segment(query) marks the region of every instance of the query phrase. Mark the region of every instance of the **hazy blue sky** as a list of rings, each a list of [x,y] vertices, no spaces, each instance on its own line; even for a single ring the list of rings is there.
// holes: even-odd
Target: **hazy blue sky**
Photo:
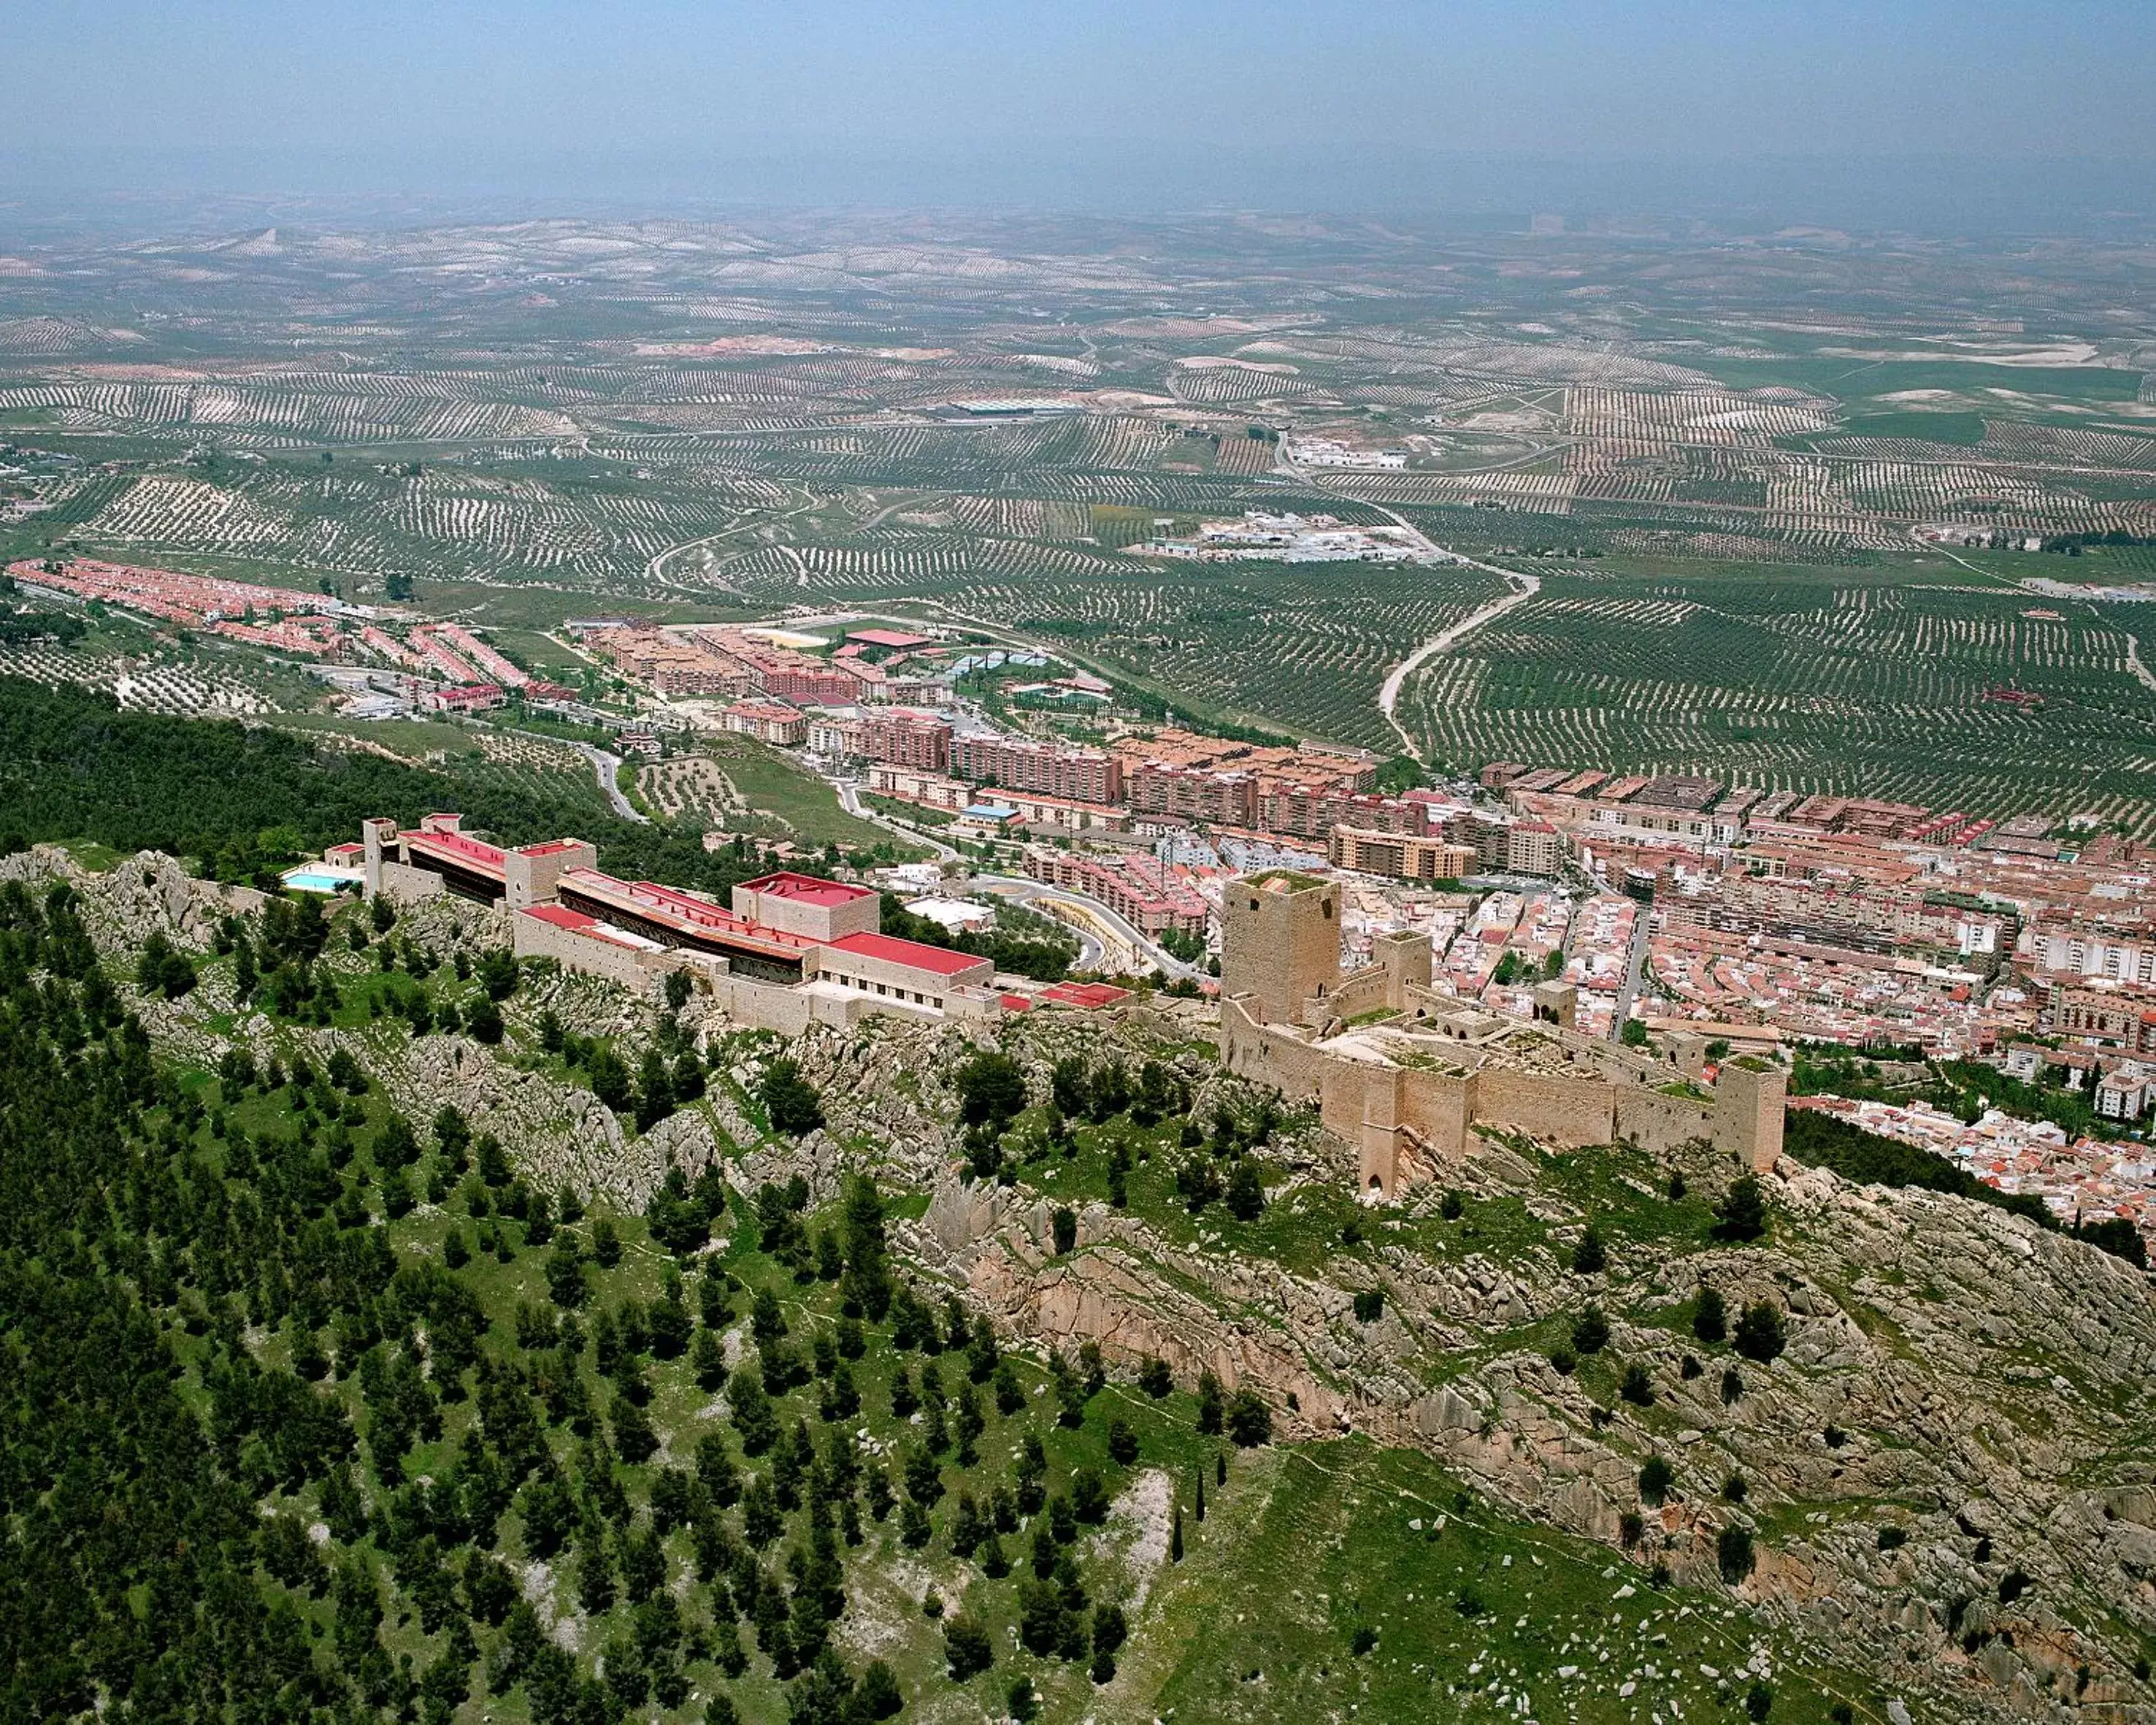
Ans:
[[[1151,153],[1188,179],[1195,163],[1323,157],[1350,190],[1354,152],[1717,163],[1753,157],[2097,157],[2147,164],[2156,153],[2156,1],[1734,0],[793,0],[793,3],[525,1],[521,5],[336,0],[38,0],[12,10],[0,146],[22,162],[80,144],[162,152],[181,162],[207,148],[296,162],[341,152],[377,161],[557,163],[583,157],[727,162],[818,156],[871,167],[899,157],[965,163],[1143,162]]]

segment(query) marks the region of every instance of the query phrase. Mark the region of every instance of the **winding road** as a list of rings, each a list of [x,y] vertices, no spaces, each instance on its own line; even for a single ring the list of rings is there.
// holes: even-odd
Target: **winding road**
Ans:
[[[640,824],[650,824],[649,817],[636,809],[620,789],[618,775],[624,758],[588,744],[572,741],[567,744],[592,761],[600,789],[605,794],[614,812],[620,817]]]
[[[1378,704],[1383,715],[1398,734],[1409,754],[1419,762],[1424,760],[1420,747],[1396,716],[1397,700],[1406,678],[1427,662],[1446,651],[1471,633],[1525,603],[1540,590],[1540,576],[1475,562],[1471,566],[1504,576],[1512,585],[1512,590],[1485,605],[1426,641],[1389,674],[1378,692]]]
[[[584,755],[593,764],[598,784],[616,816],[639,824],[650,824],[649,817],[635,808],[619,788],[618,775],[624,758],[584,742],[511,727],[502,727],[505,731],[547,743],[570,748]]]
[[[1071,914],[1060,918],[1081,941],[1080,970],[1103,968],[1111,940],[1129,950],[1141,968],[1150,964],[1174,981],[1203,975],[1199,967],[1176,959],[1106,904],[1088,895],[1021,877],[982,873],[973,877],[973,885],[992,896],[1025,905],[1056,904]],[[856,781],[826,775],[845,812],[911,842],[931,847],[942,862],[961,861],[962,853],[932,832],[893,819],[862,803]]]
[[[1397,701],[1406,678],[1420,667],[1482,626],[1525,603],[1537,593],[1543,582],[1538,575],[1491,564],[1437,544],[1411,522],[1385,505],[1355,499],[1386,517],[1429,553],[1458,565],[1502,577],[1512,590],[1425,641],[1387,676],[1380,687],[1377,703],[1383,716],[1397,734],[1408,754],[1418,762],[1425,761],[1421,748],[1396,716]]]
[[[1054,903],[1096,924],[1119,944],[1132,950],[1142,965],[1152,965],[1173,980],[1198,977],[1202,973],[1198,967],[1173,958],[1132,924],[1102,902],[1089,895],[1024,878],[995,875],[977,875],[976,884],[997,895],[1029,905]],[[1099,946],[1101,943],[1082,926],[1073,929],[1085,946]]]
[[[959,860],[961,853],[949,844],[921,828],[894,820],[862,803],[858,782],[849,779],[825,775],[825,780],[833,788],[844,812],[855,818],[880,827],[911,842],[932,847],[938,861],[947,862]]]
[[[2126,662],[2130,672],[2146,687],[2156,693],[2156,673],[2152,673],[2140,657],[2138,641],[2136,636],[2122,630],[2126,646]]]

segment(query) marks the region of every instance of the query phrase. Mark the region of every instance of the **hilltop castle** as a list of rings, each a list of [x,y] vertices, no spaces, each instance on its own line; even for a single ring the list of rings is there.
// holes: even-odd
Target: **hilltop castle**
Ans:
[[[1573,1027],[1574,994],[1568,984],[1545,983],[1536,990],[1534,1019],[1497,1013],[1432,987],[1433,950],[1427,935],[1400,933],[1378,936],[1372,963],[1343,975],[1341,965],[1340,889],[1337,883],[1283,870],[1232,881],[1224,893],[1221,971],[1221,1053],[1230,1070],[1294,1096],[1316,1099],[1327,1128],[1359,1148],[1358,1188],[1367,1198],[1388,1198],[1463,1158],[1475,1126],[1517,1131],[1563,1148],[1628,1140],[1655,1151],[1704,1137],[1753,1171],[1771,1168],[1781,1146],[1786,1076],[1758,1062],[1725,1063],[1707,1093],[1697,1039],[1685,1039],[1669,1059],[1580,1034]]]

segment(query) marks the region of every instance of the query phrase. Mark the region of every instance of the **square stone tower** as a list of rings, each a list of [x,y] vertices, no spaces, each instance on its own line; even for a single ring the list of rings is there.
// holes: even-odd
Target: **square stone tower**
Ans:
[[[1395,931],[1377,935],[1373,944],[1373,959],[1384,971],[1386,981],[1386,1005],[1395,1011],[1404,1010],[1410,1004],[1410,989],[1430,990],[1432,982],[1434,958],[1431,940],[1426,932]]]
[[[1724,1063],[1717,1074],[1712,1131],[1714,1143],[1752,1173],[1772,1171],[1781,1151],[1787,1093],[1787,1074],[1758,1061]]]
[[[1263,1022],[1301,1022],[1304,1002],[1337,986],[1340,974],[1340,890],[1337,883],[1284,869],[1235,879],[1223,888],[1221,984],[1223,997],[1248,996],[1254,1016]]]
[[[1532,991],[1532,1012],[1537,1020],[1553,1023],[1564,1029],[1576,1028],[1577,991],[1574,985],[1555,981],[1537,983]]]
[[[363,895],[371,899],[382,891],[382,869],[384,860],[398,860],[388,854],[397,845],[398,824],[393,819],[372,818],[362,821]]]
[[[598,850],[590,842],[572,838],[563,838],[506,852],[503,860],[506,904],[513,910],[553,902],[561,875],[573,869],[595,869],[598,865]]]

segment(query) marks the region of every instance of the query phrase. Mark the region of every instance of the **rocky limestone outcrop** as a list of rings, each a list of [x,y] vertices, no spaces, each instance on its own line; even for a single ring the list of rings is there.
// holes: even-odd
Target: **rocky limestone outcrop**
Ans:
[[[259,895],[191,878],[177,860],[159,852],[142,851],[101,873],[82,867],[60,846],[42,845],[0,858],[0,880],[18,880],[41,891],[63,881],[75,891],[82,923],[101,952],[134,953],[154,932],[181,947],[199,950],[210,945],[219,922],[227,915],[251,904]]]
[[[1861,1188],[1787,1161],[1767,1182],[1776,1222],[1766,1241],[1746,1246],[1614,1239],[1609,1270],[1576,1277],[1550,1246],[1455,1242],[1441,1254],[1392,1244],[1294,1269],[1204,1236],[1175,1238],[1104,1205],[1081,1208],[1077,1249],[1053,1254],[1050,1202],[1014,1188],[962,1182],[951,1079],[973,1045],[949,1027],[891,1019],[812,1032],[784,1048],[823,1095],[826,1126],[792,1143],[766,1140],[745,1100],[778,1044],[690,1009],[687,1029],[717,1065],[708,1099],[638,1136],[583,1089],[455,1035],[411,1038],[397,1022],[335,1033],[233,1011],[216,967],[188,1000],[135,1002],[161,1047],[208,1063],[234,1041],[326,1053],[341,1039],[416,1122],[449,1101],[505,1141],[526,1175],[640,1206],[671,1165],[693,1174],[716,1163],[741,1187],[800,1175],[821,1200],[853,1169],[932,1194],[925,1216],[891,1229],[900,1260],[964,1294],[1009,1336],[1059,1348],[1096,1340],[1113,1362],[1160,1357],[1188,1383],[1202,1371],[1262,1390],[1286,1432],[1314,1436],[1350,1428],[1428,1451],[1527,1516],[1615,1543],[1630,1512],[1647,1522],[1641,1556],[1704,1586],[1720,1586],[1717,1541],[1732,1522],[1758,1527],[1757,1565],[1738,1591],[1838,1660],[1868,1661],[1885,1692],[1921,1692],[1938,1715],[2156,1723],[2134,1655],[2156,1640],[2156,1317],[2149,1280],[2118,1260],[1994,1208],[1929,1193]],[[234,904],[153,855],[92,875],[56,850],[0,860],[0,878],[69,881],[100,950],[121,961],[153,931],[199,950]],[[1201,1112],[1250,1099],[1172,1017],[1042,1016],[1004,1030],[1037,1099],[1057,1058],[1164,1059],[1192,1086]],[[510,1004],[512,1028],[527,1032],[539,1013],[635,1050],[657,1025],[657,1006],[589,979],[540,976]],[[1443,1182],[1515,1206],[1566,1241],[1589,1218],[1542,1172],[1533,1148],[1490,1140]],[[1736,1307],[1766,1299],[1787,1313],[1788,1348],[1770,1363],[1737,1361],[1691,1338],[1688,1304],[1705,1281]],[[1590,1297],[1611,1314],[1610,1356],[1647,1369],[1653,1404],[1636,1407],[1608,1393],[1608,1369],[1560,1374],[1544,1350]],[[499,937],[488,914],[439,902],[409,911],[398,935],[443,953]],[[1277,1146],[1296,1180],[1340,1178],[1347,1149],[1310,1133]],[[1639,1468],[1656,1455],[1672,1465],[1677,1489],[1661,1507],[1640,1503]],[[1701,1149],[1680,1158],[1696,1191],[1716,1191],[1735,1174]],[[1374,1285],[1386,1293],[1382,1317],[1358,1321],[1353,1296]],[[333,942],[328,965],[347,976],[371,960]],[[1741,1504],[1722,1491],[1735,1473],[1750,1487]]]
[[[2156,1305],[2148,1279],[2129,1265],[1994,1208],[1930,1193],[1852,1187],[1830,1173],[1787,1163],[1768,1182],[1779,1222],[1766,1243],[1630,1259],[1598,1278],[1573,1277],[1549,1254],[1512,1264],[1382,1253],[1386,1313],[1369,1326],[1353,1320],[1351,1295],[1367,1269],[1301,1275],[1224,1252],[1178,1245],[1105,1206],[1081,1210],[1077,1250],[1053,1256],[1047,1203],[1009,1190],[942,1182],[905,1246],[1014,1333],[1060,1348],[1096,1340],[1111,1360],[1166,1359],[1185,1383],[1209,1369],[1226,1385],[1255,1383],[1301,1434],[1353,1428],[1430,1451],[1528,1515],[1614,1544],[1626,1512],[1645,1510],[1648,1552],[1681,1580],[1717,1587],[1721,1529],[1768,1515],[1796,1532],[1761,1536],[1743,1596],[1843,1656],[1861,1646],[1887,1683],[1913,1686],[1970,1715],[2156,1722],[2129,1640],[2102,1630],[2122,1623],[2156,1639]],[[1560,1373],[1520,1330],[1592,1297],[1614,1314],[1610,1355],[1648,1367],[1655,1403],[1639,1408]],[[1771,1364],[1736,1359],[1691,1341],[1684,1318],[1702,1282],[1718,1287],[1732,1309],[1767,1299],[1786,1311],[1789,1345]],[[1495,1144],[1455,1177],[1489,1195],[1519,1192],[1533,1171],[1522,1156]],[[1652,1455],[1674,1465],[1677,1492],[1660,1511],[1639,1503],[1638,1470]],[[1561,1200],[1537,1192],[1536,1208],[1575,1227],[1582,1218]],[[1751,1489],[1741,1506],[1721,1491],[1739,1473]],[[1726,1400],[1721,1373],[1733,1364],[1743,1388]],[[1696,1182],[1731,1177],[1700,1162]]]

